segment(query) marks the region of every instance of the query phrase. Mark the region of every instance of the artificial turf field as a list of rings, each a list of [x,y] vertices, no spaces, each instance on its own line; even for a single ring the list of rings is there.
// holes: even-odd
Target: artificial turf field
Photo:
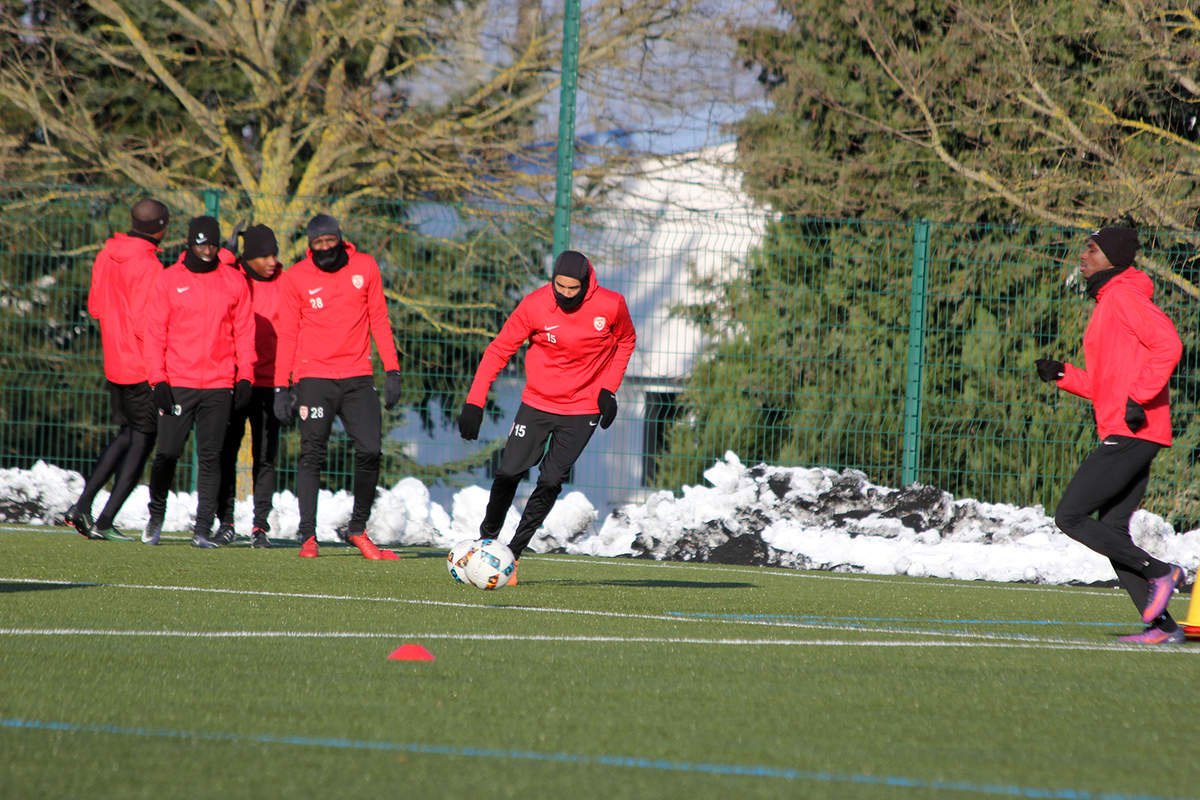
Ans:
[[[352,548],[323,546],[318,560],[297,559],[297,548],[197,550],[179,538],[160,545],[88,541],[63,529],[0,529],[0,798],[168,797],[887,798],[1017,797],[1118,799],[1200,797],[1200,725],[1194,699],[1200,680],[1200,645],[1122,647],[1114,638],[1140,629],[1127,598],[1116,590],[796,572],[777,569],[526,555],[517,587],[487,593],[451,582],[440,550],[400,548],[401,561],[367,562]],[[425,647],[435,661],[392,661],[388,655],[406,643]],[[1182,618],[1189,597],[1176,595],[1171,609]]]

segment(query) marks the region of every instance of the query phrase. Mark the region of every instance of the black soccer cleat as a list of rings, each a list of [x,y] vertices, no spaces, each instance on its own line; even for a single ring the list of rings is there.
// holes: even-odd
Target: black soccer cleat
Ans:
[[[221,546],[230,544],[234,539],[236,535],[235,529],[232,523],[224,522],[219,525],[215,534],[211,537],[213,542]]]
[[[63,516],[64,522],[86,538],[94,540],[105,540],[106,537],[97,531],[91,518],[87,512],[80,509],[75,505],[72,505]]]
[[[271,544],[267,535],[267,531],[262,528],[256,527],[251,531],[251,547],[258,549],[270,548]]]

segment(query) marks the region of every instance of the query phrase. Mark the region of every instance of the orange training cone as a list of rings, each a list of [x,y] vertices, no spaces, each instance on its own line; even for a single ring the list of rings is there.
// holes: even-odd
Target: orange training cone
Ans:
[[[1198,594],[1196,590],[1197,585],[1200,581],[1193,583],[1191,594],[1191,598],[1186,618],[1179,623],[1186,636],[1190,638],[1200,639],[1200,602],[1197,598]]]
[[[411,643],[406,643],[395,650],[388,656],[389,660],[415,661],[434,661],[435,657],[424,647],[419,644]]]

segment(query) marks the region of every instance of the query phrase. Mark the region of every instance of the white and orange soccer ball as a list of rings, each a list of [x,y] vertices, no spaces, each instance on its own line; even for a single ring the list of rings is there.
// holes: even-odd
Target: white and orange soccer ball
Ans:
[[[447,569],[453,580],[460,583],[467,583],[466,568],[469,559],[478,547],[479,541],[464,540],[454,545],[447,556]]]
[[[515,560],[511,551],[505,544],[493,539],[484,539],[473,543],[476,548],[467,556],[465,574],[467,582],[481,590],[494,590],[506,587],[515,568]]]

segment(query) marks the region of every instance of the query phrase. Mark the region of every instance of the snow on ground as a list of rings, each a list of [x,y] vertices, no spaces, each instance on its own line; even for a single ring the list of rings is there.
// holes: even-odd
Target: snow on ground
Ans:
[[[532,550],[609,557],[626,556],[683,561],[705,561],[880,574],[1056,584],[1111,582],[1115,576],[1107,560],[1064,536],[1041,507],[1022,507],[954,497],[933,487],[916,484],[899,490],[872,484],[862,471],[819,468],[747,467],[731,451],[704,473],[708,485],[683,487],[679,493],[659,491],[644,502],[622,506],[603,520],[583,493],[574,491],[561,497],[530,546]],[[450,547],[456,541],[475,538],[487,501],[487,489],[472,485],[455,493],[450,510],[431,500],[427,487],[412,477],[378,492],[367,532],[381,545]],[[77,473],[39,462],[31,470],[0,469],[0,521],[53,525],[81,492],[84,479]],[[1135,542],[1158,558],[1183,565],[1192,576],[1200,565],[1200,530],[1177,534],[1161,517],[1139,510],[1131,520]],[[318,540],[336,541],[335,529],[348,521],[353,501],[348,491],[321,492],[318,516]],[[297,497],[286,491],[275,495],[271,537],[295,540],[298,522]],[[171,493],[164,530],[189,531],[194,521],[196,498],[191,493]],[[141,529],[147,520],[148,487],[140,485],[115,520],[119,528]],[[240,535],[247,536],[252,522],[249,497],[237,502],[235,524]],[[515,529],[520,514],[511,508],[500,537],[507,542]],[[102,490],[92,509],[97,514],[108,497]]]

